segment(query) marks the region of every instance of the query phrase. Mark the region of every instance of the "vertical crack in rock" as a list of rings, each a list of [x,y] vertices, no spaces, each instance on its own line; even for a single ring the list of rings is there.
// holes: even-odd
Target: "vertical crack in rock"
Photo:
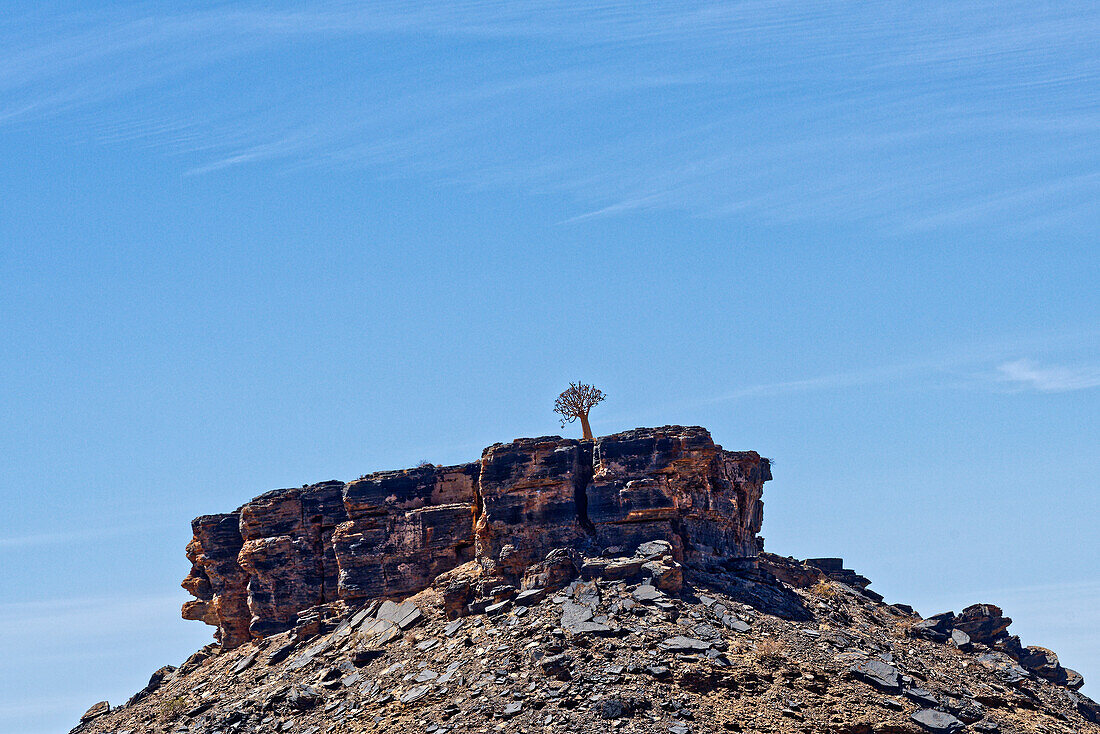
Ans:
[[[304,489],[292,488],[268,492],[243,505],[241,509],[241,533],[244,543],[239,558],[240,565],[248,572],[248,605],[252,615],[250,630],[254,637],[262,637],[282,632],[294,625],[298,611],[320,603],[320,584],[313,561],[308,528],[304,520],[303,497]]]
[[[343,482],[333,480],[313,485],[302,490],[302,508],[305,527],[308,533],[312,556],[315,564],[320,603],[329,603],[339,599],[338,588],[338,566],[332,541],[332,536],[336,528],[348,519],[343,500]]]
[[[574,498],[577,521],[586,534],[593,538],[596,534],[596,529],[588,515],[588,487],[591,482],[594,473],[593,460],[593,441],[582,441],[580,448],[581,452],[578,470],[574,478]]]
[[[482,514],[478,521],[476,535],[478,543],[477,555],[487,573],[516,581],[528,566],[543,559],[551,549],[574,546],[587,537],[578,520],[576,484],[583,467],[581,441],[554,436],[518,439],[508,444],[495,444],[486,449],[481,459],[480,488],[482,499]]]

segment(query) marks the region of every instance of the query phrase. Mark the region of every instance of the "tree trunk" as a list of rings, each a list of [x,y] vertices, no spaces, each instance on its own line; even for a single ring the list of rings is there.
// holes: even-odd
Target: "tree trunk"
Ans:
[[[587,414],[583,414],[579,416],[581,423],[583,434],[583,440],[593,440],[593,437]]]

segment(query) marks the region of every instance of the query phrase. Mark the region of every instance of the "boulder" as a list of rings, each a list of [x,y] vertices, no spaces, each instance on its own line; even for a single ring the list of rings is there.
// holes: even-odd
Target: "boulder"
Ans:
[[[408,600],[401,603],[386,600],[379,608],[375,616],[378,621],[389,622],[403,630],[407,630],[425,620],[423,614],[416,604]]]
[[[1068,673],[1059,663],[1057,655],[1051,650],[1037,646],[1027,646],[1017,659],[1021,666],[1036,675],[1059,685],[1065,685],[1068,681]]]
[[[573,662],[572,658],[564,654],[556,654],[543,657],[539,660],[539,666],[545,675],[562,680],[568,680],[570,676],[569,670]]]
[[[929,731],[945,734],[952,734],[963,729],[964,725],[959,719],[948,713],[932,709],[922,709],[912,714],[911,719]]]
[[[937,642],[946,642],[950,637],[954,627],[955,616],[953,612],[944,612],[916,622],[909,631],[912,636],[926,639]]]
[[[443,600],[443,609],[445,616],[449,619],[455,619],[466,614],[470,603],[476,597],[476,590],[482,580],[482,566],[475,561],[470,561],[437,576],[433,582],[433,587],[440,592]]]
[[[601,578],[607,580],[620,580],[632,578],[642,572],[642,566],[646,563],[646,559],[641,557],[631,557],[629,558],[615,558],[607,559],[603,558],[589,559],[582,565],[581,572],[585,578]]]
[[[659,643],[659,647],[670,652],[682,652],[686,653],[699,652],[704,652],[710,649],[713,645],[713,643],[699,639],[682,636],[674,636]]]
[[[577,578],[579,573],[571,551],[565,548],[557,548],[549,552],[543,560],[533,564],[526,569],[521,584],[522,589],[539,588],[548,591],[554,591],[565,586],[570,582]]]
[[[1004,617],[1001,609],[995,605],[989,604],[975,604],[964,609],[954,620],[953,625],[955,629],[961,630],[969,636],[972,642],[991,645],[999,638],[1005,635],[1005,631],[1012,622],[1011,618]]]
[[[664,593],[651,584],[641,584],[631,593],[634,599],[644,604],[649,604],[665,598]]]
[[[850,667],[850,671],[854,676],[880,689],[891,692],[896,691],[900,688],[899,674],[895,667],[881,660],[872,658],[860,662]]]
[[[650,579],[653,586],[663,591],[671,593],[678,593],[683,585],[683,568],[677,563],[670,559],[666,561],[649,561],[643,564],[641,568],[642,574]]]
[[[136,693],[127,701],[126,705],[129,706],[136,703],[157,690],[166,682],[172,680],[177,672],[177,667],[170,665],[166,665],[155,671],[151,676],[147,685],[142,689]]]
[[[1077,690],[1083,687],[1085,680],[1081,674],[1074,670],[1065,668],[1066,680],[1064,686],[1072,690]]]
[[[638,546],[634,555],[649,561],[666,558],[673,559],[673,547],[671,543],[665,540],[652,540],[643,543]]]
[[[1017,683],[1030,677],[1029,672],[1023,668],[1013,659],[1004,653],[995,652],[978,655],[978,662],[999,674],[1002,679],[1009,683]]]
[[[92,705],[80,718],[81,723],[85,723],[104,715],[110,712],[111,709],[108,701],[101,701]]]
[[[519,592],[515,597],[514,602],[516,606],[534,606],[543,600],[547,593],[545,589],[533,588]]]
[[[965,651],[970,651],[973,647],[969,635],[963,631],[958,629],[954,629],[951,631],[950,638],[951,642],[959,649]]]

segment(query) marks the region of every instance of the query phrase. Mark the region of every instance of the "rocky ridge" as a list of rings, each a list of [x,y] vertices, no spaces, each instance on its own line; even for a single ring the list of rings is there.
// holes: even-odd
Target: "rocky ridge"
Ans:
[[[551,437],[527,438],[487,447],[479,461],[455,466],[425,465],[402,471],[377,472],[345,484],[335,481],[267,492],[230,513],[202,516],[193,520],[193,538],[186,550],[193,569],[182,585],[197,599],[184,605],[183,617],[216,626],[216,640],[227,649],[295,627],[301,611],[329,602],[404,597],[425,589],[441,574],[465,565],[468,599],[451,599],[458,606],[493,595],[493,588],[519,585],[529,568],[544,561],[548,552],[559,547],[594,556],[609,548],[631,550],[647,540],[662,539],[672,543],[677,561],[688,555],[727,560],[754,557],[761,546],[762,486],[771,477],[768,460],[753,452],[730,452],[716,445],[703,427],[668,426],[624,432],[587,441]]]
[[[184,607],[184,616],[214,624],[217,640],[177,667],[162,667],[124,707],[95,704],[73,731],[99,734],[285,732],[298,734],[552,732],[827,732],[838,734],[945,732],[1100,732],[1100,706],[1078,692],[1084,680],[1045,648],[1023,646],[999,607],[985,603],[923,619],[905,604],[887,604],[866,579],[830,557],[800,561],[760,552],[761,489],[771,467],[754,452],[723,452],[701,428],[666,427],[632,431],[586,442],[550,437],[493,445],[473,464],[378,473],[347,484],[334,482],[264,494],[232,513],[196,518],[188,555],[194,566],[183,585],[198,598]]]

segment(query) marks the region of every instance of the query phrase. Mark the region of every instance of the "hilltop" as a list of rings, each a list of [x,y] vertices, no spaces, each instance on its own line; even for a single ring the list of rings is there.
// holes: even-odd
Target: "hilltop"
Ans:
[[[642,428],[585,442],[550,436],[490,445],[477,462],[447,467],[430,465],[266,493],[231,512],[195,518],[187,555],[194,566],[182,585],[197,598],[183,606],[183,616],[215,626],[215,641],[177,667],[165,666],[123,707],[95,704],[73,732],[295,732],[302,734],[415,731],[431,734],[502,731],[539,732],[833,732],[837,734],[944,732],[1100,732],[1100,707],[1079,692],[1083,677],[1061,666],[1055,653],[1009,635],[1010,620],[992,603],[923,618],[906,604],[887,604],[866,579],[833,558],[798,560],[762,552],[763,485],[771,478],[770,462],[753,451],[726,451],[701,427]]]

